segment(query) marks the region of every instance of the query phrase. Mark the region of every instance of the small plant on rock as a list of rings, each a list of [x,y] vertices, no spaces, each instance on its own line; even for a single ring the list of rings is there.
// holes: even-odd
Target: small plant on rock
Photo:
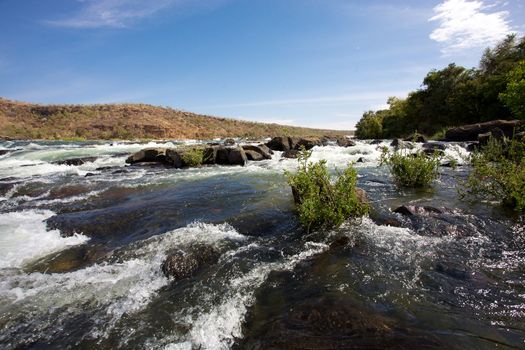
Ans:
[[[351,163],[333,182],[328,171],[325,159],[315,163],[308,160],[312,152],[303,150],[299,154],[298,158],[299,166],[297,172],[284,172],[291,187],[301,223],[309,231],[319,229],[329,229],[339,227],[347,218],[360,216],[366,214],[368,210],[368,205],[359,199],[356,190],[357,173]]]
[[[204,154],[204,150],[203,148],[191,147],[186,147],[181,150],[181,158],[183,162],[186,166],[193,167],[199,166],[203,164],[205,160]]]
[[[423,152],[412,153],[408,153],[402,149],[391,152],[386,148],[383,148],[383,152],[381,156],[380,165],[386,164],[387,165],[394,180],[399,186],[406,187],[412,187],[416,188],[427,187],[438,177],[438,171],[440,156],[436,153],[428,155]]]

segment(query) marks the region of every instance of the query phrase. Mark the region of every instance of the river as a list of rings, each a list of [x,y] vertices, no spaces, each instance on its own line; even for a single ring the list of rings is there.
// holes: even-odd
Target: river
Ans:
[[[0,150],[8,151],[0,157],[0,348],[15,349],[278,349],[435,348],[462,349],[525,348],[525,229],[521,219],[493,203],[471,203],[460,198],[457,191],[468,171],[468,166],[440,167],[440,176],[431,190],[397,189],[384,166],[379,166],[380,147],[390,145],[387,139],[379,146],[358,140],[355,147],[326,146],[313,148],[312,160],[326,159],[331,172],[363,157],[362,162],[356,164],[359,186],[366,191],[373,211],[365,218],[349,221],[336,231],[307,233],[302,230],[294,211],[293,197],[282,172],[296,168],[297,160],[282,159],[279,151],[269,160],[250,162],[245,166],[212,166],[190,169],[175,169],[151,166],[126,166],[125,159],[131,153],[146,147],[172,147],[180,142],[137,143],[127,142],[51,142],[1,141]],[[169,252],[196,244],[210,245],[221,254],[217,263],[201,268],[195,276],[174,282],[164,276],[160,266]],[[445,208],[440,214],[409,218],[392,212],[395,207],[407,204]],[[462,144],[447,144],[446,155],[462,164],[468,153]],[[80,165],[59,165],[56,161],[87,156],[97,158]]]

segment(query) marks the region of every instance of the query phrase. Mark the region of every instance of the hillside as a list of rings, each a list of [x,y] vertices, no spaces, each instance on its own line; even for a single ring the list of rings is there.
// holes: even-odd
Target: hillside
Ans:
[[[173,109],[142,104],[61,105],[44,105],[19,102],[0,98],[0,137],[9,138],[36,139],[190,139],[209,139],[221,137],[236,137],[257,138],[279,135],[300,136],[347,135],[351,132],[314,129],[243,121],[197,114]]]

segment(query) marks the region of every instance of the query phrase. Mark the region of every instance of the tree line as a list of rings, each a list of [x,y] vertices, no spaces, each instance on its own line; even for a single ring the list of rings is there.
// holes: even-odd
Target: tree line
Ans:
[[[364,139],[369,138],[386,138],[403,137],[415,133],[420,133],[439,139],[444,132],[449,127],[497,119],[525,119],[525,37],[518,38],[515,34],[508,36],[492,48],[487,48],[482,56],[478,68],[467,69],[452,63],[443,69],[430,71],[424,79],[421,88],[412,92],[404,99],[393,97],[388,98],[389,109],[365,112],[356,126],[356,137]]]

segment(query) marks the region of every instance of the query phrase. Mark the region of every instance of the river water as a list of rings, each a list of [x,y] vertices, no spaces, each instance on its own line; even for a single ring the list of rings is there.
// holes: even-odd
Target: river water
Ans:
[[[436,348],[462,349],[525,348],[525,231],[522,219],[492,203],[472,203],[462,200],[456,192],[469,167],[443,168],[432,190],[420,191],[395,188],[386,168],[378,165],[379,147],[362,141],[349,149],[335,146],[314,147],[312,160],[326,159],[331,170],[342,167],[362,157],[364,162],[356,164],[360,186],[367,191],[372,210],[368,217],[350,221],[335,231],[304,233],[295,215],[292,195],[282,172],[295,169],[298,163],[276,152],[272,160],[250,163],[244,167],[213,166],[179,170],[161,167],[125,166],[126,156],[148,146],[174,146],[177,142],[141,144],[131,143],[17,142],[3,141],[0,150],[10,150],[0,157],[0,348],[155,349],[281,349]],[[194,277],[172,282],[162,274],[161,265],[168,252],[187,249],[194,244],[212,245],[221,255],[217,263],[202,267]],[[441,213],[410,218],[391,211],[404,204],[441,208]],[[461,164],[468,154],[463,145],[450,143],[444,153]],[[55,164],[61,160],[88,156],[97,158],[79,166]]]

